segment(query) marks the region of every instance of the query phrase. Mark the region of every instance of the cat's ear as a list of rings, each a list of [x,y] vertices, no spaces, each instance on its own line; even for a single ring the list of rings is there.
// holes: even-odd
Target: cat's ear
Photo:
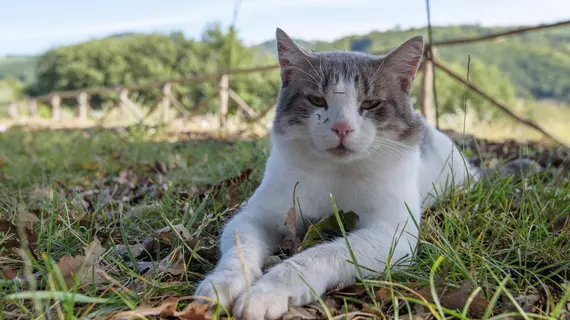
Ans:
[[[287,67],[298,64],[302,63],[308,59],[308,54],[302,49],[281,29],[277,27],[276,32],[276,37],[277,49],[279,64],[281,68],[281,74],[282,80],[286,80],[287,71],[286,73]]]
[[[277,27],[276,32],[277,51],[278,53],[279,63],[281,66],[285,66],[293,62],[298,59],[302,59],[307,56],[307,53],[302,49],[281,29]]]
[[[423,36],[419,35],[408,40],[387,55],[384,59],[383,67],[385,71],[392,73],[409,80],[408,86],[411,87],[411,83],[415,77],[419,68],[423,54],[424,46],[424,41]]]

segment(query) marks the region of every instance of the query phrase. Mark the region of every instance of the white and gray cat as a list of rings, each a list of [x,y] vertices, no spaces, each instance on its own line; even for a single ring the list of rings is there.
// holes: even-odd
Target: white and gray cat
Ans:
[[[409,93],[422,58],[425,43],[420,35],[410,39],[384,57],[354,52],[330,52],[310,53],[298,47],[284,31],[277,29],[276,34],[282,83],[271,138],[271,150],[261,184],[240,212],[227,223],[221,237],[221,258],[215,269],[198,287],[195,294],[212,298],[232,311],[239,318],[262,319],[276,319],[288,310],[288,298],[297,306],[317,301],[310,288],[320,295],[339,284],[352,285],[359,275],[343,238],[311,247],[276,265],[263,274],[262,267],[266,258],[273,253],[285,234],[284,222],[291,205],[294,186],[298,183],[296,194],[305,219],[317,220],[331,214],[330,194],[334,197],[339,209],[356,212],[360,218],[357,228],[347,236],[363,277],[372,276],[372,270],[383,271],[390,253],[390,261],[398,261],[412,255],[417,243],[418,229],[414,219],[419,223],[422,211],[436,201],[434,187],[440,195],[451,187],[461,186],[471,177],[477,179],[478,171],[469,166],[451,140],[426,122],[413,108]],[[239,232],[241,251],[237,249],[234,235]],[[304,227],[301,216],[297,214],[297,226]],[[245,263],[245,271],[242,266],[241,257]]]

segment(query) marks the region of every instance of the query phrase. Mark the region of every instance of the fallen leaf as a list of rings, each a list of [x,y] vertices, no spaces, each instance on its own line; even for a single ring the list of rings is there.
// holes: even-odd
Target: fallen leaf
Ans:
[[[173,231],[178,235],[176,238],[181,239],[181,240],[185,241],[191,237],[191,235],[189,231],[181,224],[177,224],[179,225],[173,225],[172,228],[169,226],[163,228],[156,231],[154,235],[154,237],[155,237],[162,240],[169,239],[171,240],[175,238],[172,233]]]
[[[158,266],[159,270],[164,270],[174,276],[180,275],[186,272],[184,257],[180,252],[180,251],[176,249],[160,262]]]
[[[282,241],[280,247],[283,249],[288,250],[290,255],[293,255],[298,252],[299,248],[300,240],[297,235],[296,216],[296,189],[298,185],[298,181],[293,188],[293,197],[292,206],[287,213],[285,223],[287,234]]]
[[[17,217],[18,221],[27,225],[29,225],[40,221],[40,219],[35,215],[25,210],[26,209],[22,206],[18,206],[18,213]]]
[[[15,279],[17,277],[18,273],[17,271],[10,268],[0,268],[0,279],[11,280]]]
[[[287,213],[287,217],[285,223],[288,233],[284,238],[280,247],[289,251],[291,256],[292,255],[299,251],[298,250],[300,242],[299,238],[297,237],[296,230],[296,211],[293,206]]]
[[[98,284],[106,281],[102,274],[102,271],[97,261],[101,257],[105,251],[98,239],[96,237],[85,249],[85,255],[78,255],[73,257],[66,255],[61,258],[57,264],[58,267],[62,276],[68,285],[72,285],[77,277],[79,279],[79,283],[83,285],[93,283]]]
[[[181,319],[188,320],[199,320],[212,319],[211,315],[208,311],[208,304],[202,304],[197,301],[193,301],[182,310],[182,311],[174,313],[174,317],[177,317]]]
[[[529,294],[527,295],[519,295],[513,298],[516,302],[525,312],[530,313],[534,312],[534,309],[541,300],[541,296],[538,294]],[[512,301],[508,297],[504,296],[503,298],[504,304],[503,302],[502,312],[506,313],[509,312],[518,312],[518,309]]]
[[[380,317],[384,316],[384,313],[378,307],[364,303],[362,308],[362,312],[372,315]]]
[[[169,297],[159,307],[151,307],[144,305],[139,306],[136,310],[121,312],[115,315],[112,319],[116,320],[129,319],[144,316],[160,316],[173,317],[182,320],[208,320],[212,319],[212,315],[210,311],[208,311],[208,305],[195,301],[192,302],[181,311],[177,311],[178,302],[186,298]]]
[[[175,297],[172,297],[165,300],[160,306],[156,307],[151,307],[144,305],[139,306],[138,308],[132,311],[128,311],[119,313],[112,318],[118,320],[121,319],[130,319],[142,316],[156,316],[160,315],[165,316],[173,316],[176,311],[177,306],[179,299]]]
[[[213,185],[207,185],[204,187],[199,189],[194,195],[200,197],[204,196],[208,193],[214,193],[233,184],[239,184],[249,179],[252,169],[246,169],[237,176],[226,179],[221,180],[217,182]]]
[[[330,240],[342,236],[338,222],[335,215],[333,214],[320,220],[315,224],[310,224],[301,244],[303,249],[313,246],[324,241]],[[347,233],[355,229],[359,219],[358,215],[354,212],[350,211],[345,213],[343,210],[339,210],[339,214],[342,223]]]
[[[392,298],[392,294],[390,289],[386,287],[381,287],[383,288],[379,288],[375,293],[375,298],[377,302],[379,302],[390,301]]]
[[[234,208],[238,207],[241,203],[240,195],[239,192],[238,188],[236,184],[230,184],[226,190],[226,199],[228,200],[228,204],[230,208]]]
[[[460,287],[452,290],[446,290],[445,281],[445,276],[442,275],[435,284],[435,290],[442,306],[451,309],[457,309],[462,310],[467,303],[472,292],[473,282],[469,280],[465,281]],[[469,306],[469,314],[475,317],[480,318],[484,313],[490,302],[483,295],[482,291],[479,291]],[[431,288],[427,286],[416,290],[416,292],[426,299],[430,304],[434,302]],[[413,295],[408,295],[409,297],[413,297]]]
[[[164,175],[168,172],[168,170],[166,166],[163,162],[159,161],[156,161],[155,164],[155,169],[160,173]]]
[[[440,298],[440,301],[443,306],[450,309],[457,309],[462,310],[467,303],[469,297],[473,291],[473,281],[466,281],[459,288],[445,292]],[[484,296],[482,291],[479,291],[471,303],[469,307],[469,314],[475,317],[480,318],[485,312],[489,304],[489,302]]]
[[[37,233],[33,229],[28,226],[23,226],[23,230],[26,231],[24,235],[19,235],[17,226],[9,221],[4,219],[0,219],[0,232],[4,234],[3,243],[3,248],[7,250],[12,250],[13,248],[17,248],[21,246],[20,242],[24,236],[27,241],[23,244],[33,250],[37,247]]]

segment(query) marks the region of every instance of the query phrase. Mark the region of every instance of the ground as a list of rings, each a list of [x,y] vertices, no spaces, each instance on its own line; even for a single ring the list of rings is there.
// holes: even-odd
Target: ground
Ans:
[[[132,127],[126,130],[70,130],[30,131],[15,129],[0,133],[0,310],[1,318],[32,319],[49,312],[52,318],[127,318],[138,313],[151,318],[208,319],[218,315],[204,312],[203,307],[190,301],[196,284],[213,266],[218,256],[217,236],[223,224],[253,192],[261,178],[268,151],[268,140],[244,141],[216,141],[190,135],[166,135],[158,129]],[[412,268],[397,272],[379,272],[377,278],[349,288],[334,288],[319,302],[304,308],[292,308],[285,319],[311,319],[438,318],[502,318],[506,317],[570,319],[570,194],[570,153],[567,149],[517,144],[513,142],[493,143],[456,135],[458,144],[474,162],[481,166],[497,166],[504,160],[525,156],[535,159],[546,168],[540,174],[521,179],[515,176],[484,181],[470,191],[457,192],[433,207],[424,215],[419,253]],[[281,259],[290,249],[284,248],[270,259]]]

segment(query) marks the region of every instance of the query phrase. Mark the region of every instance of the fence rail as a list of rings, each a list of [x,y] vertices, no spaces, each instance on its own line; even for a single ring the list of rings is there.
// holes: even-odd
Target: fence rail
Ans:
[[[153,88],[162,88],[162,97],[156,107],[160,107],[163,122],[168,119],[169,109],[172,105],[187,116],[194,115],[202,109],[208,100],[214,99],[215,95],[209,96],[192,111],[188,113],[172,95],[171,88],[173,84],[187,84],[212,80],[218,80],[218,88],[216,92],[219,100],[219,116],[220,126],[223,130],[227,117],[229,99],[234,100],[238,106],[254,123],[262,118],[242,99],[229,88],[229,76],[234,75],[268,71],[278,69],[279,65],[269,65],[249,68],[224,70],[216,73],[179,78],[153,81],[139,84],[105,87],[97,87],[53,92],[41,96],[28,98],[27,102],[29,113],[32,118],[37,116],[37,101],[49,102],[52,107],[52,120],[57,121],[61,120],[61,100],[74,98],[78,100],[79,110],[78,115],[79,119],[86,120],[89,107],[89,96],[105,93],[113,93],[117,95],[120,110],[128,109],[135,115],[136,119],[140,121],[145,119],[136,104],[129,100],[128,93],[134,91],[145,90]],[[420,110],[427,120],[432,124],[436,122],[433,103],[434,87],[433,78],[434,67],[440,69],[451,76],[455,80],[463,82],[462,78],[437,59],[436,47],[466,44],[491,40],[533,31],[566,26],[570,25],[570,20],[525,27],[477,37],[438,41],[426,44],[424,52],[424,59],[420,71],[422,75],[420,98]],[[514,113],[514,109],[483,91],[477,84],[469,83],[468,87],[480,95],[514,119],[537,130],[547,137],[558,143],[563,144],[560,140],[554,137],[546,130],[537,124]],[[12,101],[9,107],[9,113],[12,118],[18,118],[18,102]],[[378,55],[383,55],[390,51],[372,53]],[[266,114],[273,104],[260,113]]]

